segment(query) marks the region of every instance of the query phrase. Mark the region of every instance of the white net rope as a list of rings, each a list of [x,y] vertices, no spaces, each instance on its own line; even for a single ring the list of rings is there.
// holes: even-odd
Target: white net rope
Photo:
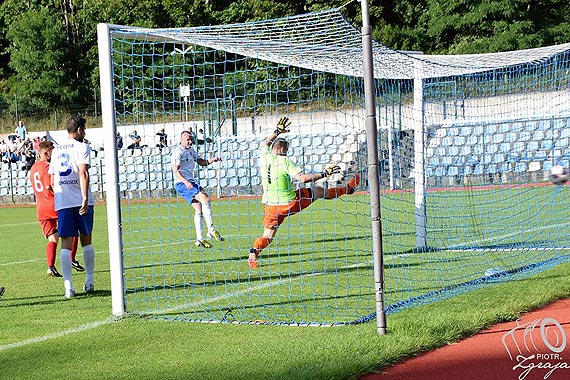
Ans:
[[[273,62],[332,73],[362,77],[362,37],[360,31],[343,17],[339,8],[277,19],[246,23],[213,26],[182,28],[150,29],[115,26],[113,33],[116,37],[144,39],[148,41],[164,41],[186,45],[197,45]],[[488,71],[493,69],[543,61],[570,49],[570,43],[540,48],[497,53],[462,55],[430,55],[408,54],[396,51],[374,41],[373,46],[375,78],[380,79],[411,79],[415,77],[434,78]]]

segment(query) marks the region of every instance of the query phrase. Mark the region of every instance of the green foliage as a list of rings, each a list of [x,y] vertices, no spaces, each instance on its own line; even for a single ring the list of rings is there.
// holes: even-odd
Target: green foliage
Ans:
[[[10,25],[6,36],[11,43],[9,48],[10,58],[10,67],[16,73],[11,79],[12,85],[11,92],[17,94],[20,99],[24,99],[28,104],[39,107],[54,107],[60,104],[75,100],[77,93],[70,82],[68,75],[70,67],[69,50],[65,39],[64,24],[45,7],[38,10],[30,10],[25,12]]]
[[[185,27],[247,22],[281,17],[345,5],[343,12],[357,27],[361,24],[360,3],[340,0],[77,0],[5,0],[0,5],[0,72],[6,80],[0,94],[6,103],[12,103],[15,94],[20,98],[19,108],[49,110],[56,106],[62,106],[69,102],[92,104],[94,92],[99,86],[96,26],[99,22],[155,28],[168,27]],[[369,1],[369,9],[374,38],[385,45],[402,50],[418,50],[431,54],[481,53],[523,49],[570,42],[570,3],[564,0],[388,0],[383,2]],[[232,71],[225,70],[224,76]]]

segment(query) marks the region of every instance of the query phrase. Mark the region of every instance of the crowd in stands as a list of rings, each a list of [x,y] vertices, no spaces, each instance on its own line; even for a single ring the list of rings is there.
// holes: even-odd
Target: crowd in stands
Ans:
[[[28,171],[34,163],[39,145],[42,141],[48,139],[45,136],[41,139],[38,135],[32,139],[27,136],[27,131],[24,124],[21,120],[15,130],[15,134],[10,134],[7,138],[0,141],[0,158],[3,163],[17,164],[21,164],[21,169]]]

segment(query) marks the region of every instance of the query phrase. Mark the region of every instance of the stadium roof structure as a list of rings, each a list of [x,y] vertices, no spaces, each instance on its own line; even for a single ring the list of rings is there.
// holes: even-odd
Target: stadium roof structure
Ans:
[[[361,32],[341,14],[341,7],[322,11],[276,19],[236,24],[181,28],[149,29],[133,27],[113,26],[112,31],[114,37],[130,39],[136,35],[140,40],[142,33],[146,41],[180,44],[197,45],[259,59],[310,69],[359,77],[363,77],[362,38]],[[560,54],[570,51],[570,43],[532,49],[495,53],[460,55],[422,55],[400,52],[373,41],[375,79],[403,79],[444,77],[491,71],[495,69],[542,62]]]

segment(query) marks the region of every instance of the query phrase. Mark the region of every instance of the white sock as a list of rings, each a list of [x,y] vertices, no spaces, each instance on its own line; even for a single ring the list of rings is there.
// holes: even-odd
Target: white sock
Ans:
[[[205,204],[202,204],[203,215],[208,229],[208,232],[212,232],[214,230],[214,226],[213,224],[211,208],[209,203]]]
[[[62,248],[60,254],[61,271],[64,281],[64,286],[66,293],[70,290],[74,290],[72,278],[71,254],[71,250]]]
[[[198,213],[195,213],[194,216],[194,221],[196,233],[196,239],[201,241],[203,240],[202,227],[202,214]]]
[[[83,247],[83,258],[86,272],[86,276],[85,283],[88,284],[94,284],[94,254],[94,249],[91,244]]]

